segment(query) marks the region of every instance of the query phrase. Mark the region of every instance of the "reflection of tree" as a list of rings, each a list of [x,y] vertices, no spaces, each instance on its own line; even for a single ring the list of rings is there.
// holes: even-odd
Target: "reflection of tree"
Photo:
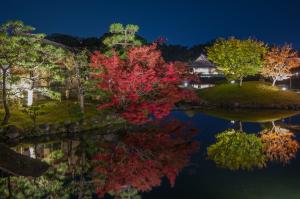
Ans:
[[[135,193],[135,190],[142,191],[149,191],[154,187],[160,185],[162,177],[166,176],[169,179],[171,186],[174,186],[176,177],[179,171],[187,165],[191,154],[197,149],[198,143],[190,140],[194,133],[190,132],[183,133],[183,127],[180,123],[172,122],[162,127],[156,128],[154,127],[145,131],[132,133],[125,136],[120,143],[116,144],[115,143],[103,145],[104,151],[95,156],[95,173],[98,173],[94,180],[97,188],[97,192],[99,196],[103,196],[106,192],[117,197],[121,197],[125,193]]]
[[[59,161],[62,156],[62,151],[56,151],[52,153],[45,159],[51,166],[45,174],[39,177],[35,178],[31,178],[22,176],[18,176],[10,177],[9,180],[2,179],[0,183],[1,188],[0,191],[0,195],[6,198],[13,197],[11,198],[21,199],[28,198],[32,199],[49,198],[68,198],[68,194],[63,190],[64,178],[64,174],[66,170],[66,164]],[[7,186],[11,187],[11,193],[8,193],[6,188]]]
[[[271,161],[277,161],[286,164],[293,158],[295,158],[297,152],[299,148],[299,145],[295,138],[294,134],[288,130],[279,127],[275,127],[271,130],[265,130],[260,133],[261,137],[261,139],[264,145],[263,147],[263,151],[266,155],[267,159]]]
[[[209,147],[208,148],[208,157],[212,160],[219,166],[233,170],[243,169],[244,170],[250,170],[254,168],[263,168],[266,164],[266,160],[265,156],[262,151],[263,145],[261,140],[256,136],[252,134],[247,134],[240,131],[236,131],[232,129],[229,129],[224,132],[219,134],[216,136],[217,142]]]

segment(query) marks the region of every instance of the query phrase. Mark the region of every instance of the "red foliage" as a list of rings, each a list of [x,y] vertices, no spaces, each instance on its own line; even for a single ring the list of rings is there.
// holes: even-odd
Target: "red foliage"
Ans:
[[[171,186],[174,186],[176,177],[180,171],[188,164],[191,154],[198,149],[198,143],[190,139],[195,135],[192,131],[183,133],[184,126],[179,123],[172,122],[160,128],[155,128],[139,133],[130,133],[123,139],[121,144],[113,144],[102,146],[106,149],[104,153],[99,154],[94,158],[94,162],[96,165],[95,172],[100,174],[99,178],[95,179],[98,196],[104,196],[105,193],[112,192],[117,195],[123,190],[130,187],[142,191],[148,191],[161,184],[161,179],[165,176],[169,179]]]
[[[187,78],[186,67],[181,63],[166,63],[161,56],[161,52],[157,49],[155,43],[154,45],[133,48],[127,52],[126,58],[122,59],[116,54],[110,57],[99,52],[95,52],[91,59],[91,66],[99,71],[92,75],[94,78],[99,79],[98,88],[110,94],[110,101],[102,104],[97,108],[100,109],[111,107],[116,107],[124,118],[135,123],[143,123],[149,120],[149,116],[153,116],[157,118],[167,115],[176,102],[185,99],[193,100],[197,97],[191,91],[187,91],[180,88],[178,86],[183,80]]]

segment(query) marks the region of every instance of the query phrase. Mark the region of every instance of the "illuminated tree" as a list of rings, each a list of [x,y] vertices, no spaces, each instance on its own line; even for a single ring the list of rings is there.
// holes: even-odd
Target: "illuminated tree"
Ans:
[[[233,129],[229,129],[224,132],[217,135],[216,138],[217,139],[216,143],[208,147],[207,151],[209,159],[213,160],[218,166],[232,170],[236,170],[240,169],[245,170],[251,170],[254,168],[263,168],[266,164],[266,158],[263,152],[263,144],[261,140],[256,135],[243,133],[245,132],[236,131]]]
[[[242,84],[242,82],[245,77],[258,74],[263,66],[263,62],[262,58],[266,51],[267,50],[264,44],[261,42],[250,39],[245,40],[241,40],[234,38],[229,38],[228,40],[222,39],[217,40],[211,47],[208,47],[207,56],[209,60],[216,64],[218,69],[225,75],[228,80],[240,80],[240,87]]]
[[[0,41],[1,45],[0,50],[0,63],[2,79],[2,92],[3,104],[5,111],[5,115],[3,121],[5,125],[8,121],[10,114],[8,103],[8,95],[16,97],[22,97],[22,92],[27,91],[27,105],[31,106],[33,102],[33,92],[38,91],[43,95],[45,95],[53,99],[60,99],[60,94],[49,89],[50,84],[61,81],[60,68],[59,63],[64,55],[64,51],[62,49],[45,42],[43,34],[35,34],[31,33],[35,30],[33,27],[24,25],[24,23],[20,21],[9,21],[1,26],[0,31]],[[45,86],[40,87],[41,83]]]
[[[103,44],[107,46],[109,50],[110,49],[113,49],[112,48],[119,52],[121,54],[122,54],[127,50],[130,48],[137,46],[141,46],[141,45],[146,43],[146,41],[140,37],[135,34],[139,31],[139,26],[131,24],[129,24],[125,26],[119,23],[115,23],[110,25],[109,30],[109,34],[107,34],[103,40]]]
[[[277,80],[283,80],[288,78],[292,75],[291,70],[292,69],[296,67],[300,66],[300,60],[299,60],[297,52],[292,49],[291,46],[286,44],[287,45],[285,45],[281,47],[275,47],[271,48],[269,52],[267,52],[264,58],[265,62],[264,66],[262,69],[261,73],[264,77],[268,77],[272,78],[273,82],[272,85],[274,86],[275,85]]]
[[[60,64],[63,59],[65,55],[65,51],[63,49],[53,45],[45,43],[41,40],[36,40],[31,42],[33,50],[29,51],[25,59],[22,60],[17,66],[23,69],[24,74],[20,76],[23,81],[22,84],[25,85],[25,88],[18,88],[27,90],[28,95],[27,105],[30,106],[33,104],[33,93],[36,91],[40,92],[43,95],[47,96],[51,99],[60,100],[60,93],[54,91],[50,89],[50,85],[54,83],[62,83],[64,79],[62,75],[61,76],[62,71],[61,64]],[[44,84],[44,87],[39,85]]]
[[[8,83],[18,82],[21,79],[17,76],[23,72],[18,67],[28,56],[34,49],[32,45],[33,41],[40,38],[40,35],[34,35],[30,33],[35,29],[29,26],[24,25],[21,21],[10,21],[0,26],[0,65],[2,80],[2,101],[5,112],[5,115],[3,119],[3,124],[7,124],[10,116],[10,112],[8,100]]]
[[[67,71],[66,83],[66,96],[67,100],[69,97],[69,93],[72,82],[75,80],[77,88],[77,96],[80,107],[80,108],[82,115],[85,111],[85,96],[88,88],[91,82],[90,83],[89,76],[90,70],[89,63],[88,59],[90,54],[86,49],[76,51],[72,51],[68,49],[67,54],[63,63],[66,67]]]
[[[188,164],[191,154],[196,151],[198,147],[198,143],[190,140],[194,135],[194,133],[184,131],[185,126],[176,122],[172,122],[161,127],[155,126],[142,132],[131,132],[124,137],[118,144],[110,143],[101,145],[101,147],[104,151],[95,156],[94,160],[95,166],[95,175],[94,180],[98,195],[102,198],[107,192],[112,195],[119,196],[125,193],[130,194],[136,193],[136,190],[144,192],[145,191],[150,191],[152,188],[161,184],[161,179],[165,176],[169,179],[171,186],[174,186],[176,177],[180,171]]]
[[[108,56],[96,51],[91,59],[91,67],[98,71],[91,75],[94,78],[98,80],[98,89],[106,93],[109,99],[108,103],[104,101],[98,108],[102,109],[110,107],[115,107],[123,118],[135,123],[142,123],[148,121],[152,115],[156,118],[161,118],[167,115],[176,102],[185,99],[194,100],[196,97],[192,91],[180,89],[178,86],[184,78],[190,78],[186,76],[186,67],[180,63],[167,63],[162,59],[160,51],[156,49],[156,45],[138,47],[130,49],[126,54],[126,58],[122,59],[119,55]]]
[[[261,139],[264,145],[263,146],[263,151],[266,155],[267,159],[271,161],[277,161],[286,164],[292,159],[296,157],[296,154],[299,148],[299,143],[295,139],[295,135],[291,132],[286,129],[278,128],[280,127],[275,127],[275,129],[271,130],[265,130],[260,133]]]

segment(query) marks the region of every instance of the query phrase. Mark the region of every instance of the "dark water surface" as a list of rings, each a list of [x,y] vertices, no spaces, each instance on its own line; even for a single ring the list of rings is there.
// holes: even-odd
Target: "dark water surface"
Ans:
[[[36,173],[41,172],[45,167],[42,162],[27,160],[26,165],[16,166],[11,162],[14,167],[4,164],[2,161],[18,161],[18,157],[9,159],[0,160],[0,167],[11,168],[14,173],[2,172],[3,178],[0,179],[0,198],[29,198],[99,198],[95,192],[105,192],[105,198],[182,199],[182,198],[197,199],[300,199],[300,161],[297,156],[300,128],[300,115],[295,112],[261,111],[215,111],[173,111],[156,129],[122,136],[107,135],[104,141],[98,141],[98,137],[94,136],[76,139],[56,140],[40,143],[22,143],[10,148],[20,154],[45,161],[50,165],[48,169],[42,176],[33,178],[29,167],[36,167]],[[252,141],[246,141],[251,148],[235,160],[228,160],[230,149],[224,149],[224,156],[225,162],[233,162],[238,168],[228,167],[219,163],[214,159],[208,156],[208,148],[217,142],[215,136],[229,129],[243,130],[248,135],[255,135],[255,140],[262,141],[259,132],[265,129],[279,132],[279,135],[290,135],[290,141],[276,148],[273,160],[268,159],[266,150],[261,153],[266,164],[260,166],[247,157],[252,153]],[[175,125],[184,125],[180,128],[183,133],[169,134],[168,130],[172,131]],[[239,167],[245,159],[253,164],[250,169]],[[165,130],[171,137],[165,137],[161,133],[159,138],[155,137],[155,131],[160,132]],[[119,187],[120,193],[106,193],[112,187]],[[178,173],[173,187],[169,184],[174,173]],[[294,144],[294,150],[285,153],[284,151],[290,144]],[[190,129],[194,129],[192,136],[184,137]],[[236,147],[237,153],[244,150],[238,143]],[[101,164],[101,171],[94,169]],[[116,182],[125,184],[116,186]],[[234,161],[242,161],[236,165]],[[284,154],[285,158],[279,159]],[[16,173],[20,177],[15,177]]]
[[[152,192],[144,194],[144,198],[191,198],[196,199],[200,198],[209,199],[256,199],[260,198],[265,199],[296,199],[300,198],[300,163],[299,159],[292,159],[289,164],[285,165],[278,163],[270,163],[266,168],[260,169],[254,169],[251,171],[232,171],[225,168],[218,168],[213,161],[208,160],[207,155],[207,147],[215,142],[215,135],[229,128],[233,128],[237,125],[232,121],[226,120],[211,116],[206,115],[202,113],[197,113],[192,117],[187,117],[183,112],[174,112],[172,116],[191,123],[199,130],[199,135],[195,138],[201,142],[199,151],[194,155],[191,161],[193,166],[184,169],[177,179],[175,187],[172,189],[165,184],[161,187],[155,188]],[[258,133],[262,128],[263,123],[250,122],[243,122],[243,130],[248,133]],[[300,115],[296,115],[276,122],[283,122],[287,124],[300,124]],[[298,131],[294,131],[299,141]]]

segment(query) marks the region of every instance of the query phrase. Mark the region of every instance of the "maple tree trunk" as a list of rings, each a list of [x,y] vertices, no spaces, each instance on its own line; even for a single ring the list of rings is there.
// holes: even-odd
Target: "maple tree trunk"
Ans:
[[[7,95],[6,85],[7,71],[5,68],[3,71],[2,69],[3,74],[2,79],[2,101],[5,112],[5,115],[2,122],[3,125],[7,124],[10,117],[10,112],[8,104]]]
[[[275,86],[277,79],[276,78],[274,79],[273,80],[272,86]]]

